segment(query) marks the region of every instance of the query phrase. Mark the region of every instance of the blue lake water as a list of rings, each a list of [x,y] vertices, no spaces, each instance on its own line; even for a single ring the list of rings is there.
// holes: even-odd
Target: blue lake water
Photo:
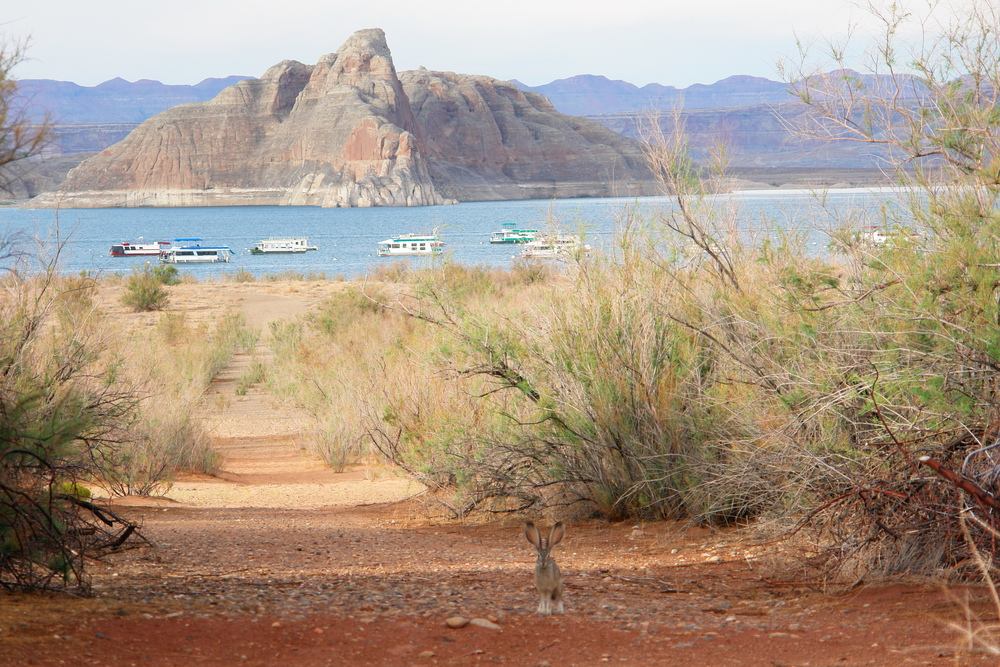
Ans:
[[[357,278],[375,265],[399,260],[376,256],[377,242],[399,234],[427,232],[438,227],[447,253],[455,261],[470,265],[509,266],[519,246],[489,243],[490,234],[509,221],[520,228],[548,229],[553,223],[572,232],[584,231],[588,242],[599,250],[613,240],[622,211],[633,206],[649,216],[673,206],[668,198],[649,197],[637,199],[615,198],[476,202],[434,207],[329,209],[306,207],[119,208],[63,210],[0,208],[0,233],[24,232],[29,238],[54,239],[56,231],[65,244],[59,261],[61,272],[127,272],[135,265],[156,258],[142,257],[114,258],[109,255],[110,245],[124,241],[167,241],[177,238],[203,238],[203,245],[227,245],[236,253],[228,264],[184,265],[177,268],[203,278],[244,268],[257,276],[290,272]],[[814,194],[802,191],[770,190],[741,192],[725,197],[739,207],[739,229],[749,232],[762,228],[765,216],[785,228],[803,231],[816,248],[825,248],[832,219],[825,211],[859,211],[873,217],[882,205],[899,197],[891,191],[835,190],[824,193],[822,207]],[[297,255],[250,255],[248,249],[268,236],[306,236],[319,250]],[[414,266],[427,262],[428,258],[408,258]]]

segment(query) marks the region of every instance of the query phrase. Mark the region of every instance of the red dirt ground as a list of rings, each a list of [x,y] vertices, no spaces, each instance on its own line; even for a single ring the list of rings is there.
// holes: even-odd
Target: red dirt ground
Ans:
[[[413,504],[354,509],[292,510],[132,508],[159,546],[147,553],[132,552],[96,568],[96,598],[7,596],[0,599],[2,664],[185,665],[592,665],[608,663],[639,665],[996,665],[998,657],[962,650],[961,635],[946,624],[967,622],[963,607],[939,589],[909,585],[859,587],[848,593],[828,594],[763,578],[732,546],[715,534],[681,535],[669,524],[646,526],[638,537],[630,526],[585,522],[571,525],[559,558],[567,579],[566,615],[537,617],[531,582],[532,553],[516,526],[431,525],[413,520]],[[473,626],[451,630],[444,620],[453,615],[493,620],[500,629]],[[981,600],[972,606],[983,615],[987,606]]]

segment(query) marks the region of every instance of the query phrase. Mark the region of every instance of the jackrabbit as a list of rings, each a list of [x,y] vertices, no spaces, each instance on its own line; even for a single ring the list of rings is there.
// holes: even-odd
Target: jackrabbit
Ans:
[[[564,538],[565,528],[561,522],[557,522],[551,529],[548,538],[542,538],[538,530],[532,522],[527,522],[524,527],[524,532],[527,539],[537,549],[537,558],[535,568],[535,582],[539,597],[538,614],[564,613],[562,597],[563,587],[562,575],[557,565],[550,557],[550,550]],[[555,610],[552,609],[555,602]]]

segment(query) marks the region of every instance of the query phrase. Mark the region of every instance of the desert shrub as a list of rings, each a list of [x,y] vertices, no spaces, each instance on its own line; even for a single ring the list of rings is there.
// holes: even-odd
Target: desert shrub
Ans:
[[[136,388],[124,379],[112,355],[107,355],[108,330],[101,317],[97,317],[89,296],[90,278],[84,277],[60,281],[51,269],[35,276],[24,270],[12,270],[2,276],[4,290],[0,303],[0,416],[0,587],[18,590],[75,586],[87,591],[84,572],[87,561],[111,549],[125,548],[139,537],[134,526],[116,516],[113,511],[92,505],[80,484],[98,475],[102,465],[117,460],[131,424],[135,422],[140,396]]]
[[[104,487],[116,495],[155,495],[169,490],[174,475],[180,471],[216,474],[222,469],[223,458],[211,445],[208,435],[190,412],[178,412],[174,404],[165,409],[147,414],[136,423],[127,442],[118,447],[113,462],[100,467],[98,478]]]
[[[152,275],[161,283],[168,286],[180,284],[181,282],[180,273],[174,264],[160,264],[152,267]]]
[[[257,329],[247,326],[244,319],[243,324],[237,328],[233,336],[233,341],[237,349],[244,354],[250,355],[253,354],[260,340],[260,333]]]
[[[847,578],[879,573],[969,571],[969,543],[997,559],[993,510],[986,509],[998,493],[995,450],[998,409],[994,383],[998,359],[996,290],[1000,282],[996,260],[998,234],[996,160],[1000,152],[1000,125],[996,114],[1000,52],[996,47],[1000,15],[992,3],[970,2],[960,8],[932,4],[923,16],[896,4],[869,7],[885,27],[881,42],[865,54],[865,72],[845,70],[845,54],[856,52],[837,43],[823,53],[807,52],[786,71],[796,94],[807,106],[799,131],[833,141],[863,141],[886,156],[906,194],[900,206],[886,209],[877,223],[890,239],[881,245],[849,242],[857,236],[856,227],[845,220],[843,233],[833,238],[842,258],[842,290],[810,306],[813,316],[839,337],[815,336],[807,352],[823,360],[840,359],[819,382],[799,382],[801,412],[827,416],[821,423],[828,437],[821,457],[835,474],[813,483],[815,512],[807,516],[816,536],[815,564]],[[971,542],[963,539],[958,520],[963,511],[979,516],[983,522],[970,525]]]
[[[526,285],[549,282],[553,279],[554,271],[552,265],[546,262],[530,261],[518,257],[512,263],[512,268],[510,272],[510,276],[515,283]]]
[[[239,312],[228,312],[219,319],[214,328],[206,337],[207,345],[201,345],[201,352],[202,356],[194,366],[206,386],[219,372],[227,366],[234,353],[239,349],[249,354],[256,347],[259,336],[259,332],[248,326],[244,315]]]
[[[183,342],[190,333],[186,323],[186,315],[183,313],[168,313],[162,313],[157,323],[157,332],[161,339],[168,345],[177,344]]]
[[[334,466],[339,467],[366,455],[363,443],[365,394],[371,390],[373,384],[390,383],[404,367],[395,365],[407,356],[404,348],[410,344],[421,344],[414,335],[416,324],[412,319],[384,307],[356,290],[346,290],[335,294],[307,317],[292,321],[271,321],[267,342],[274,352],[274,359],[267,371],[268,388],[278,397],[295,402],[315,416],[318,428],[313,444],[318,454]],[[379,291],[389,299],[392,293]]]
[[[734,351],[714,349],[710,337],[700,335],[719,317],[734,345],[761,332],[731,316],[736,305],[752,313],[761,303],[733,277],[761,264],[734,242],[722,257],[725,231],[692,233],[691,224],[708,225],[717,211],[705,207],[701,222],[690,212],[667,212],[682,218],[640,222],[634,209],[623,212],[622,228],[663,224],[697,237],[726,264],[711,260],[693,270],[680,254],[623,234],[617,257],[588,260],[553,284],[516,288],[521,295],[473,289],[445,271],[434,273],[414,291],[409,313],[440,328],[444,338],[434,347],[436,367],[465,385],[448,387],[438,378],[381,389],[383,423],[369,432],[378,449],[411,470],[421,470],[432,480],[461,489],[462,511],[489,508],[505,511],[566,504],[613,518],[681,518],[699,516],[721,523],[754,518],[778,505],[783,476],[762,463],[769,458],[754,452],[753,442],[765,439],[749,420],[742,419],[733,399],[760,400],[730,386],[738,369],[729,359]],[[731,474],[740,469],[745,487]],[[716,307],[699,297],[721,300]]]
[[[361,459],[363,455],[363,447],[360,434],[350,428],[350,422],[337,418],[331,418],[316,430],[311,448],[321,457],[323,461],[337,472],[342,472],[351,464]]]
[[[148,265],[143,267],[135,267],[126,282],[125,290],[121,298],[121,303],[136,312],[163,310],[169,303],[169,296],[160,280]]]

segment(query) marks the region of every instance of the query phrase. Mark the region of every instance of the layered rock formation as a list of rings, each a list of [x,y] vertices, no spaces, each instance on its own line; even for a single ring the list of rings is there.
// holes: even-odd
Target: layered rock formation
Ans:
[[[32,205],[74,207],[238,205],[397,206],[440,204],[451,198],[468,200],[648,193],[654,191],[638,144],[593,122],[558,114],[543,97],[490,78],[421,71],[397,75],[381,29],[356,32],[336,53],[323,57],[314,67],[288,60],[269,69],[260,79],[245,79],[207,102],[180,105],[145,121],[122,141],[79,164],[58,191],[35,198]]]
[[[444,200],[436,192],[414,137],[415,120],[397,76],[381,30],[366,30],[354,34],[337,52],[321,59],[314,67],[287,60],[271,68],[260,78],[241,81],[207,102],[179,105],[146,121],[121,142],[88,159],[71,172],[58,192],[35,199],[33,205],[98,206],[288,205],[351,206],[441,204]]]
[[[640,144],[589,120],[557,113],[547,99],[536,93],[523,91],[513,84],[483,76],[462,75],[446,72],[420,70],[401,73],[401,80],[417,118],[432,176],[440,192],[460,200],[506,199],[650,194],[653,190]]]

